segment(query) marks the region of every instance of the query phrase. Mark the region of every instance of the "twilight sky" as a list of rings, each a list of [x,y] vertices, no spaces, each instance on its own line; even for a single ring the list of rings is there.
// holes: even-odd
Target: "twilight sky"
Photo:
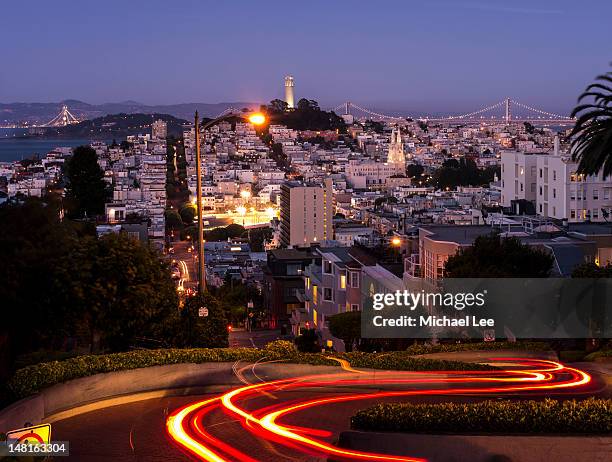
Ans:
[[[283,75],[291,73],[296,79],[296,96],[317,99],[324,108],[347,100],[371,107],[424,111],[471,111],[507,97],[554,112],[568,112],[583,89],[597,74],[608,72],[612,58],[612,1],[608,0],[421,0],[306,0],[156,1],[125,0],[83,1],[46,1],[4,2],[0,5],[0,102],[45,102],[76,98],[91,103],[131,100],[152,104],[191,102],[264,101],[283,96]]]

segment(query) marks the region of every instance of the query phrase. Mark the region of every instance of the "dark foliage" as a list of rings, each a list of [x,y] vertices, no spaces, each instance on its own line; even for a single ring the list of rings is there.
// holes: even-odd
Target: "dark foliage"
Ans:
[[[89,217],[93,217],[104,213],[104,205],[110,193],[109,188],[104,179],[104,173],[97,161],[97,155],[94,149],[88,146],[75,147],[72,157],[65,164],[66,193],[69,215],[76,218]]]
[[[604,178],[612,176],[612,71],[596,77],[597,82],[589,85],[580,96],[577,102],[581,103],[585,100],[591,101],[575,107],[571,115],[578,118],[570,135],[573,159],[579,162],[577,173],[590,175],[597,174],[602,170]]]
[[[459,250],[457,254],[448,258],[444,269],[446,278],[494,278],[498,277],[519,278],[535,278],[548,277],[551,271],[553,262],[552,256],[538,249],[523,244],[516,238],[503,238],[498,235],[493,234],[477,237],[473,245]]]

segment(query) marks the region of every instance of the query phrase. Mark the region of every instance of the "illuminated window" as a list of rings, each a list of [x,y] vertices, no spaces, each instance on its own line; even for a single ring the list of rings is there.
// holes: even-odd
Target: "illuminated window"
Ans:
[[[317,317],[317,311],[313,309],[313,323],[316,327],[318,322]]]
[[[340,278],[340,288],[342,289],[346,289],[346,275],[341,275]]]
[[[316,304],[318,303],[318,295],[317,286],[315,285],[313,285],[313,303]]]

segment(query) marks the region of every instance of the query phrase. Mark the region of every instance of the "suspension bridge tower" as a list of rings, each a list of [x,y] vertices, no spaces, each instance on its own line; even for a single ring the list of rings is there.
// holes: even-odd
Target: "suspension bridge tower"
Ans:
[[[510,98],[505,98],[504,101],[504,105],[505,113],[504,117],[506,124],[509,124],[511,121],[511,115],[510,102],[511,102]]]
[[[48,122],[41,126],[46,127],[62,127],[73,124],[79,123],[78,118],[73,115],[69,110],[66,104],[63,104],[61,109],[58,115]]]
[[[295,108],[294,99],[294,77],[289,75],[285,77],[285,101],[287,104],[287,108],[291,109]]]

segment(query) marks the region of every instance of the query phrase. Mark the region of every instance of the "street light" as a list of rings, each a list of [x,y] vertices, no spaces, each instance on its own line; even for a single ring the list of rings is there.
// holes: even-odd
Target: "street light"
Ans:
[[[196,111],[194,116],[195,128],[196,167],[197,187],[197,200],[198,238],[198,288],[199,294],[204,293],[206,289],[203,229],[202,210],[202,182],[201,173],[200,132],[198,111]],[[224,120],[237,117],[244,119],[255,125],[261,125],[265,123],[266,119],[265,115],[260,112],[250,113],[251,114],[230,112],[226,114],[209,121],[201,127],[202,133],[202,142],[205,142],[206,130],[216,124]]]
[[[261,112],[257,112],[252,114],[248,117],[248,121],[255,125],[261,125],[265,123],[266,119],[265,115]]]

